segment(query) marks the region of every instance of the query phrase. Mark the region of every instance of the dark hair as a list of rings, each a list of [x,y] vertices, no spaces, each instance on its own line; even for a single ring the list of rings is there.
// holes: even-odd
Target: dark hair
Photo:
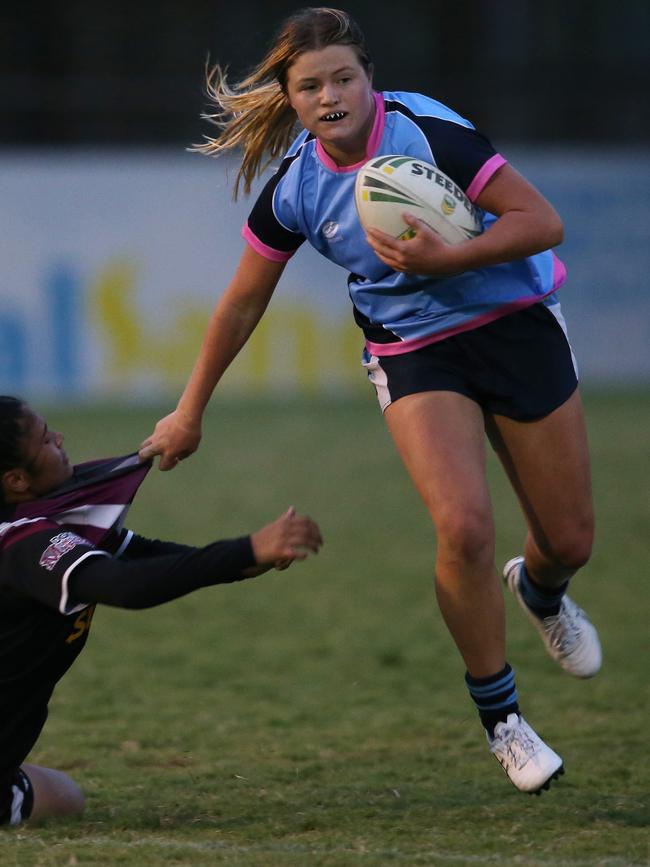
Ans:
[[[10,396],[0,396],[0,473],[21,466],[25,458],[24,454],[25,416],[26,405],[24,401],[16,397]],[[4,504],[4,494],[0,485],[0,504]]]

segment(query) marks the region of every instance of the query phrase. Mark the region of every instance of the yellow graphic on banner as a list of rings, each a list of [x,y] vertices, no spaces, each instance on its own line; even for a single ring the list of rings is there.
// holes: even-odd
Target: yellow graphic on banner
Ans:
[[[154,386],[177,392],[185,382],[194,362],[211,314],[210,304],[200,305],[195,297],[166,305],[164,326],[157,325],[159,318],[137,308],[137,267],[133,260],[123,259],[110,262],[99,274],[90,291],[93,322],[100,335],[105,351],[104,375],[112,389],[124,389],[125,379],[148,380]],[[224,378],[224,385],[236,386],[239,392],[257,393],[275,388],[306,394],[365,385],[365,377],[360,365],[362,334],[349,316],[345,321],[325,319],[321,310],[315,306],[289,304],[275,298],[249,341]]]

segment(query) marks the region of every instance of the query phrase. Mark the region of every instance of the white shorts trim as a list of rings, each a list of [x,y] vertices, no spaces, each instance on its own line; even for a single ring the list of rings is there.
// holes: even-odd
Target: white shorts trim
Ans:
[[[579,374],[577,361],[575,356],[569,339],[567,326],[561,310],[561,306],[559,302],[546,305],[548,310],[552,313],[563,331],[570,349],[573,366],[576,377],[579,379]]]
[[[382,414],[392,402],[388,386],[387,373],[381,368],[380,358],[375,355],[369,355],[365,352],[361,363],[367,372],[369,380],[375,388]]]
[[[19,825],[23,821],[22,810],[25,797],[24,793],[15,783],[12,787],[12,796],[11,813],[9,823],[9,825],[14,826]]]

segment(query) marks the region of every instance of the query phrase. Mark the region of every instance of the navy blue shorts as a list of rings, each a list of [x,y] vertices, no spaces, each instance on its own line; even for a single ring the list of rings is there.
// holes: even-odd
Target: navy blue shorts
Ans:
[[[475,401],[486,413],[505,416],[517,420],[533,420],[547,415],[566,401],[576,389],[578,383],[575,363],[558,304],[550,308],[541,302],[472,330],[466,331],[405,354],[379,357],[364,353],[364,365],[375,388],[382,412],[393,402],[406,395],[429,391],[452,391],[462,394]]]
[[[33,806],[33,790],[31,782],[26,774],[20,767],[13,771],[0,774],[0,825],[17,825],[25,821],[30,817]]]

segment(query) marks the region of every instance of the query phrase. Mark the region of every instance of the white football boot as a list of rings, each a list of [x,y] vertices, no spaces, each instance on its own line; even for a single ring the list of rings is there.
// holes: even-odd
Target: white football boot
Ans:
[[[560,609],[557,615],[540,618],[528,608],[520,592],[520,573],[524,558],[519,556],[507,561],[503,571],[504,581],[540,634],[549,654],[566,671],[577,677],[584,678],[592,677],[600,670],[602,662],[602,653],[597,631],[584,612],[565,594],[562,600]]]
[[[516,788],[523,792],[540,795],[541,791],[549,788],[551,780],[558,779],[564,772],[562,759],[547,745],[538,736],[521,715],[510,713],[506,722],[498,722],[495,727],[493,738],[486,733],[490,750],[500,763],[507,776]]]

